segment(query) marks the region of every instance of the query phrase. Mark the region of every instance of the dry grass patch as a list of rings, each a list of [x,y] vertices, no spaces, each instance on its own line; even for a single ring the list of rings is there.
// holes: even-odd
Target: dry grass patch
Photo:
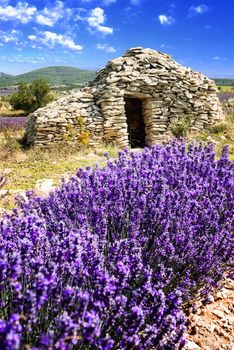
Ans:
[[[97,164],[100,166],[105,166],[106,162],[106,158],[103,154],[107,151],[111,157],[116,157],[118,150],[112,147],[101,147],[97,149],[72,145],[64,144],[51,145],[48,149],[33,148],[25,150],[21,146],[17,139],[19,140],[21,135],[17,134],[6,140],[1,134],[0,141],[0,174],[4,175],[7,179],[4,190],[10,190],[10,194],[0,199],[0,206],[9,209],[15,206],[15,193],[11,192],[16,190],[22,192],[29,190],[34,189],[38,180],[43,179],[51,179],[54,185],[56,186],[60,184],[62,178],[66,178],[75,173],[77,169],[81,167],[94,166]]]
[[[208,142],[212,142],[215,144],[217,153],[219,156],[221,153],[222,149],[225,145],[229,145],[229,149],[230,157],[231,160],[234,160],[234,113],[230,113],[232,114],[226,115],[225,120],[212,126],[210,129],[200,133],[198,138],[203,141]]]

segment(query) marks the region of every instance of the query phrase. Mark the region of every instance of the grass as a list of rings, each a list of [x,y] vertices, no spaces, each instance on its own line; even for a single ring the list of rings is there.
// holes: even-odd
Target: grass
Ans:
[[[220,93],[233,92],[234,92],[234,86],[222,85],[218,85],[218,89]]]
[[[8,100],[8,97],[0,97],[0,117],[5,116],[9,117],[14,116],[19,116],[26,115],[25,111],[21,110],[14,110],[12,109]]]
[[[229,145],[230,159],[234,160],[234,111],[230,114],[226,115],[225,120],[212,126],[211,128],[203,132],[199,135],[199,138],[203,141],[214,142],[216,146],[216,150],[219,156],[223,147],[224,146],[228,144]]]
[[[0,112],[0,117],[11,117],[24,116],[26,113],[22,110],[13,111],[11,110],[3,110],[1,111]]]
[[[17,140],[23,135],[21,134],[13,135],[0,134],[0,174],[4,175],[7,179],[7,182],[3,189],[6,190],[16,190],[20,192],[24,192],[35,188],[37,180],[44,179],[52,179],[55,186],[60,185],[61,179],[75,173],[79,167],[95,166],[98,162],[98,166],[104,166],[106,163],[106,158],[103,154],[107,152],[113,157],[117,156],[117,149],[113,147],[102,147],[95,149],[87,147],[80,148],[79,146],[63,144],[57,145],[53,145],[46,149],[34,148],[26,150],[22,149],[22,148]],[[11,209],[16,205],[15,198],[14,200],[15,194],[10,192],[7,196],[0,198],[0,208]]]

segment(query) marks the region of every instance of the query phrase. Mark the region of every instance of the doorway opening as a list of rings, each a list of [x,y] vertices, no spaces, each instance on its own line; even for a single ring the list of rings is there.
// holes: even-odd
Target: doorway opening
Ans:
[[[129,142],[131,148],[142,148],[146,146],[146,139],[145,124],[143,115],[142,100],[137,98],[125,98],[125,110],[128,128]]]

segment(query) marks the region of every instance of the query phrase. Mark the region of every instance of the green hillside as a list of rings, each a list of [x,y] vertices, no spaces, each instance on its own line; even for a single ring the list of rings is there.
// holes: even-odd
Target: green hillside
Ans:
[[[213,79],[217,85],[226,86],[234,86],[234,79],[224,78],[215,78]]]
[[[0,73],[0,87],[10,86],[17,85],[22,82],[29,83],[36,79],[44,79],[48,81],[52,86],[59,85],[70,85],[68,86],[77,85],[81,85],[93,79],[97,71],[91,70],[84,70],[72,67],[56,66],[52,66],[54,67],[49,67],[43,68],[36,70],[23,74],[17,76],[13,76],[7,75],[3,73]]]
[[[13,78],[15,78],[11,75],[10,75],[0,72],[0,84],[1,84],[0,86],[2,86],[2,84],[7,83]]]

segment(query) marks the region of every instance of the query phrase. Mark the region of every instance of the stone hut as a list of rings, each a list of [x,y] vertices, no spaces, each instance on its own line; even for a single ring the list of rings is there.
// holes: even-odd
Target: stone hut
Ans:
[[[214,82],[203,75],[177,63],[169,55],[149,49],[131,48],[123,56],[108,62],[105,68],[99,71],[93,81],[78,91],[73,91],[68,95],[34,112],[29,118],[26,130],[26,139],[29,145],[40,145],[44,146],[51,142],[58,142],[63,140],[68,130],[73,130],[73,139],[77,138],[74,130],[78,130],[79,118],[83,118],[85,128],[90,134],[89,144],[94,145],[106,143],[112,143],[121,148],[128,146],[135,147],[141,147],[159,142],[164,138],[172,135],[173,127],[183,118],[189,118],[192,131],[200,131],[223,118],[221,106],[216,94],[217,90]]]

